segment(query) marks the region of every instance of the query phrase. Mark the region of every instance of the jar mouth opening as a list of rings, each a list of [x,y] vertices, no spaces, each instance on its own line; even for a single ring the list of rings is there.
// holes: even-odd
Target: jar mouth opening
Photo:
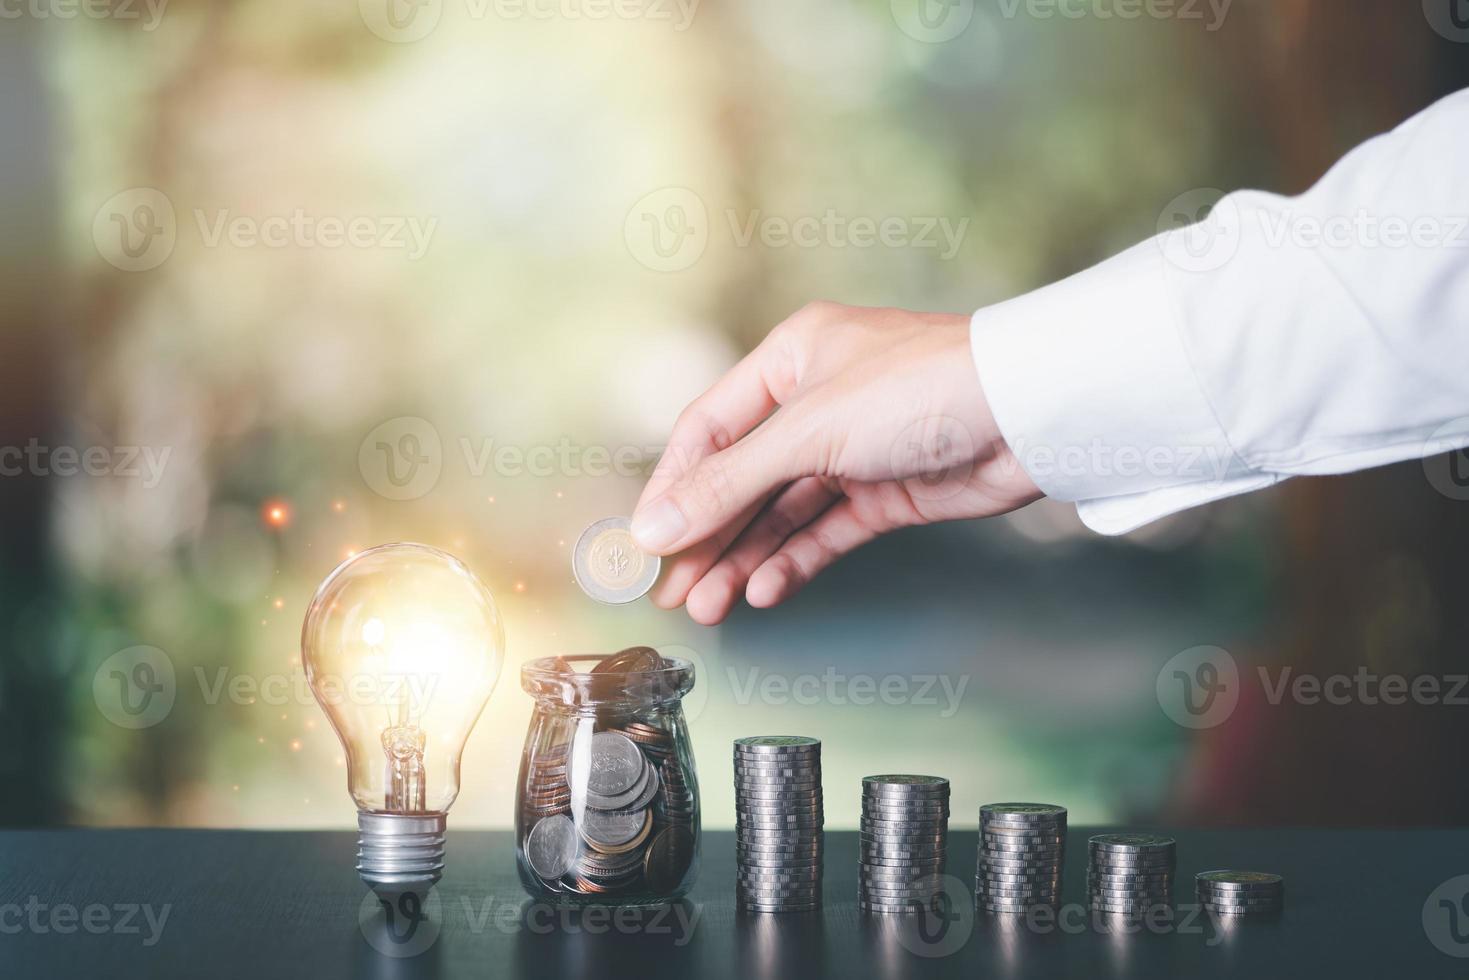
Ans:
[[[522,680],[551,681],[560,680],[570,676],[590,675],[594,667],[611,658],[614,654],[567,654],[539,658],[525,664],[522,668]],[[661,668],[647,671],[623,671],[603,673],[594,676],[655,680],[661,678],[672,678],[692,669],[692,663],[684,658],[660,655],[665,665]],[[561,664],[569,664],[575,673],[569,675],[561,668]]]
[[[664,666],[656,670],[591,673],[592,669],[615,654],[569,654],[541,658],[528,662],[522,667],[521,678],[523,689],[540,700],[568,705],[585,706],[620,703],[627,704],[663,702],[680,698],[692,689],[695,679],[694,665],[687,659],[674,656],[663,656]]]

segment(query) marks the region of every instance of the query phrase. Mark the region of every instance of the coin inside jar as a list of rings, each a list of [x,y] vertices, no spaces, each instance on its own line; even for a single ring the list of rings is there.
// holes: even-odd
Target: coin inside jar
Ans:
[[[572,567],[574,579],[586,594],[602,603],[619,604],[631,602],[647,594],[658,577],[661,564],[659,556],[647,554],[637,547],[630,532],[630,519],[625,517],[610,517],[595,522],[584,530],[572,552]]]
[[[542,879],[553,880],[560,878],[571,870],[577,858],[577,832],[571,820],[562,814],[541,819],[533,826],[527,838],[525,849],[526,857],[533,869]]]
[[[602,811],[587,809],[581,814],[576,826],[588,844],[603,854],[617,854],[624,853],[641,844],[646,838],[651,827],[652,817],[651,811],[646,809],[631,811]]]
[[[591,669],[593,674],[646,672],[660,669],[663,665],[662,658],[654,648],[645,646],[635,646],[623,650],[603,660]]]
[[[591,793],[605,797],[616,797],[633,789],[643,775],[647,765],[641,752],[632,740],[618,732],[605,731],[594,734],[591,740],[589,758],[584,762],[581,756],[574,758],[572,768],[573,786],[581,786]]]

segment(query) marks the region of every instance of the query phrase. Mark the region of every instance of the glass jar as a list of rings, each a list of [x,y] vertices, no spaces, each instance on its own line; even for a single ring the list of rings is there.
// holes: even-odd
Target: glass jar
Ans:
[[[648,647],[616,654],[541,658],[522,667],[522,686],[535,700],[517,785],[516,822],[517,864],[522,884],[534,898],[565,905],[651,906],[677,900],[693,885],[698,871],[700,834],[699,795],[693,755],[681,701],[695,683],[693,664],[685,659],[661,656]],[[629,663],[648,669],[622,670]],[[641,650],[644,661],[627,655]]]

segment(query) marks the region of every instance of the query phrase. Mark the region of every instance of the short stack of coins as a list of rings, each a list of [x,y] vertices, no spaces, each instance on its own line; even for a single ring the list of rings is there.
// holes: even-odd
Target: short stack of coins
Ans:
[[[983,910],[999,913],[1025,913],[1036,907],[1059,908],[1067,827],[1067,809],[1058,805],[1029,803],[996,803],[980,807],[980,836],[976,866],[976,902]]]
[[[1278,914],[1283,908],[1283,878],[1278,875],[1260,872],[1219,870],[1200,873],[1195,878],[1197,900],[1207,910],[1218,914],[1263,916]]]
[[[822,896],[823,806],[819,739],[795,736],[762,736],[737,739],[734,744],[734,770],[736,815],[737,905],[747,912],[798,912],[819,910]]]
[[[1097,912],[1141,916],[1155,908],[1171,905],[1173,876],[1176,865],[1176,841],[1171,837],[1149,834],[1107,834],[1090,837],[1087,879],[1089,908]]]
[[[919,775],[879,775],[864,777],[860,822],[858,907],[863,911],[874,913],[918,912],[929,907],[942,888],[946,852],[950,789],[947,778]]]

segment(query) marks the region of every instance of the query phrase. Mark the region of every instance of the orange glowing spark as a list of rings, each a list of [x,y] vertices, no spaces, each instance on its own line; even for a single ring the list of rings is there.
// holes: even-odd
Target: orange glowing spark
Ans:
[[[280,598],[276,598],[273,603],[274,608],[278,609],[283,609],[284,605],[284,600]]]
[[[290,744],[291,751],[300,751],[302,746],[301,740],[297,739],[293,739]]]
[[[345,501],[339,499],[332,502],[332,509],[337,513],[341,513],[345,511],[347,505]]]
[[[518,593],[522,593],[526,590],[526,586],[524,582],[516,582],[514,586],[514,590]]]
[[[265,502],[262,506],[261,511],[262,519],[266,525],[276,529],[283,528],[289,524],[291,517],[290,505],[286,501],[279,499],[273,499]]]

